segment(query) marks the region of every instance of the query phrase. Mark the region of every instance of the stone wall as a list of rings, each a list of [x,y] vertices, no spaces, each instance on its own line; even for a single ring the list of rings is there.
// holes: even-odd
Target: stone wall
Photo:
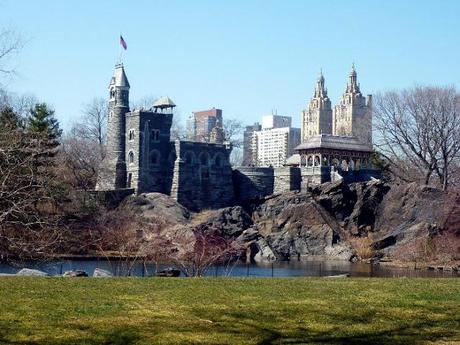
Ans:
[[[171,192],[171,196],[184,206],[194,211],[210,208],[219,208],[231,205],[234,201],[234,193],[232,179],[232,172],[229,160],[231,149],[226,145],[181,141],[176,141],[174,145],[177,158],[174,163],[174,168]]]
[[[295,190],[300,190],[301,184],[301,179],[300,168],[294,167],[280,167],[274,169],[274,188],[273,193],[281,193],[290,191]]]
[[[172,114],[138,110],[126,114],[126,154],[128,187],[135,188],[137,193],[148,192],[157,192],[169,194],[171,190],[173,167],[175,156],[171,157],[175,150],[170,141],[170,129],[172,121]],[[130,153],[132,153],[133,162],[130,161]]]
[[[320,184],[331,181],[331,167],[319,166],[312,166],[308,167],[300,167],[301,183],[301,190],[307,190],[309,186],[319,185]]]
[[[274,169],[269,167],[237,167],[233,172],[233,183],[235,191],[235,197],[238,202],[243,203],[254,199],[258,199],[273,194],[274,186]]]

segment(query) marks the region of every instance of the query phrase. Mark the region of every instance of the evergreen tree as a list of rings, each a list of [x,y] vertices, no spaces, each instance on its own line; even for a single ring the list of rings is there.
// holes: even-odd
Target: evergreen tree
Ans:
[[[59,142],[58,141],[63,131],[59,127],[59,122],[54,116],[54,110],[48,108],[48,106],[44,103],[39,103],[32,108],[30,112],[30,116],[28,120],[28,129],[29,133],[34,134],[39,136],[53,146],[58,146]]]
[[[18,114],[11,107],[8,106],[4,107],[0,110],[0,130],[4,131],[13,130],[19,129],[22,128],[22,120]]]

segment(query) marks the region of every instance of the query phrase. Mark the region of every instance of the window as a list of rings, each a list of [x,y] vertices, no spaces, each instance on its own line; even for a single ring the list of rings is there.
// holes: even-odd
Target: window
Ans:
[[[129,140],[134,140],[135,133],[134,129],[130,129],[129,132]]]
[[[127,187],[130,188],[131,188],[132,180],[132,173],[129,173],[128,176]]]
[[[154,142],[158,142],[160,139],[160,131],[157,129],[153,129],[151,133],[151,140]]]
[[[128,154],[128,162],[129,164],[133,164],[134,162],[134,154],[131,150]]]

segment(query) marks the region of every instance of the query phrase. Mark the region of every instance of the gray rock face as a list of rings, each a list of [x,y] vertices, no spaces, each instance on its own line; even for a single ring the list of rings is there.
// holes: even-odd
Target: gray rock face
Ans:
[[[88,277],[88,273],[82,270],[73,270],[71,271],[66,271],[63,275],[63,277]]]
[[[376,211],[390,187],[381,181],[376,180],[360,183],[346,184],[342,181],[323,184],[314,188],[312,192],[317,202],[321,205],[348,231],[353,235],[364,235],[373,230],[375,222]]]
[[[291,260],[316,258],[320,259],[359,260],[358,251],[364,255],[374,255],[376,259],[383,256],[391,257],[398,247],[420,238],[438,236],[443,217],[444,205],[443,193],[437,189],[410,184],[402,186],[390,186],[378,180],[347,184],[342,181],[325,183],[305,192],[288,192],[269,196],[242,207],[238,206],[225,208],[196,215],[203,218],[192,218],[188,212],[168,197],[151,193],[134,199],[143,215],[165,214],[176,222],[177,226],[168,228],[169,232],[178,230],[192,232],[195,228],[216,233],[228,238],[235,238],[246,247],[246,258],[254,261]],[[366,242],[355,241],[364,239]]]
[[[99,268],[96,268],[93,273],[93,277],[113,277],[113,275],[110,271]]]
[[[229,207],[217,210],[213,212],[208,219],[197,226],[206,231],[216,232],[227,237],[237,237],[241,235],[243,231],[250,227],[253,223],[251,218],[244,209],[240,206],[233,207]]]
[[[339,234],[341,230],[338,224],[332,218],[328,216],[324,208],[315,201],[310,194],[304,193],[287,193],[271,199],[266,202],[255,210],[253,217],[257,227],[277,259],[282,260],[299,259],[306,256],[320,256],[324,257],[329,256],[336,258],[335,252],[330,249],[338,244],[340,238]],[[340,258],[349,259],[353,254],[351,249],[347,252],[342,249],[340,252]],[[346,257],[346,253],[349,253],[349,257]]]
[[[413,183],[408,185],[394,186],[388,194],[384,198],[376,211],[376,216],[375,227],[379,231],[374,235],[375,240],[374,245],[375,249],[384,249],[383,254],[391,256],[392,252],[401,244],[406,244],[414,239],[432,237],[437,235],[440,229],[440,225],[443,221],[445,208],[443,194],[440,190],[430,187],[421,187]]]
[[[259,238],[258,240],[254,242],[254,248],[255,248],[253,257],[252,259],[256,262],[269,262],[274,261],[278,258],[276,256],[264,238]]]
[[[160,217],[170,224],[187,223],[190,219],[190,212],[175,200],[167,195],[159,193],[144,193],[131,198],[127,202],[127,206],[132,208],[140,215],[147,220],[151,219],[152,220]]]
[[[24,268],[15,274],[18,276],[29,276],[44,277],[49,276],[49,274],[45,272],[39,270],[33,269]]]

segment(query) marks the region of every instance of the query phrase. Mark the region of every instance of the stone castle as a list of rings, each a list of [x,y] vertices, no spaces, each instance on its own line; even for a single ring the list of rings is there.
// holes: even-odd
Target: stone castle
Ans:
[[[98,191],[121,190],[131,190],[136,193],[151,192],[158,192],[170,195],[189,209],[200,209],[214,207],[223,207],[233,202],[234,198],[232,179],[232,171],[229,161],[231,145],[221,142],[208,143],[185,141],[170,141],[174,104],[167,96],[157,100],[149,110],[139,109],[129,111],[129,92],[130,86],[122,64],[115,66],[115,71],[109,85],[107,152],[96,187]]]
[[[368,179],[373,175],[370,163],[372,149],[370,97],[366,103],[360,92],[356,79],[356,72],[353,68],[347,88],[339,105],[332,111],[324,84],[324,78],[321,74],[310,107],[302,115],[302,144],[296,148],[297,153],[289,159],[287,166],[277,168],[267,167],[240,167],[232,169],[229,159],[232,148],[220,135],[211,136],[210,142],[201,142],[182,140],[171,140],[171,128],[175,104],[167,97],[160,98],[148,109],[129,109],[129,94],[130,86],[123,65],[117,64],[109,85],[108,126],[106,157],[102,163],[96,187],[98,193],[115,193],[126,195],[134,193],[157,192],[169,195],[186,207],[195,211],[207,208],[219,208],[285,191],[306,189],[310,185],[341,179],[349,181]]]

